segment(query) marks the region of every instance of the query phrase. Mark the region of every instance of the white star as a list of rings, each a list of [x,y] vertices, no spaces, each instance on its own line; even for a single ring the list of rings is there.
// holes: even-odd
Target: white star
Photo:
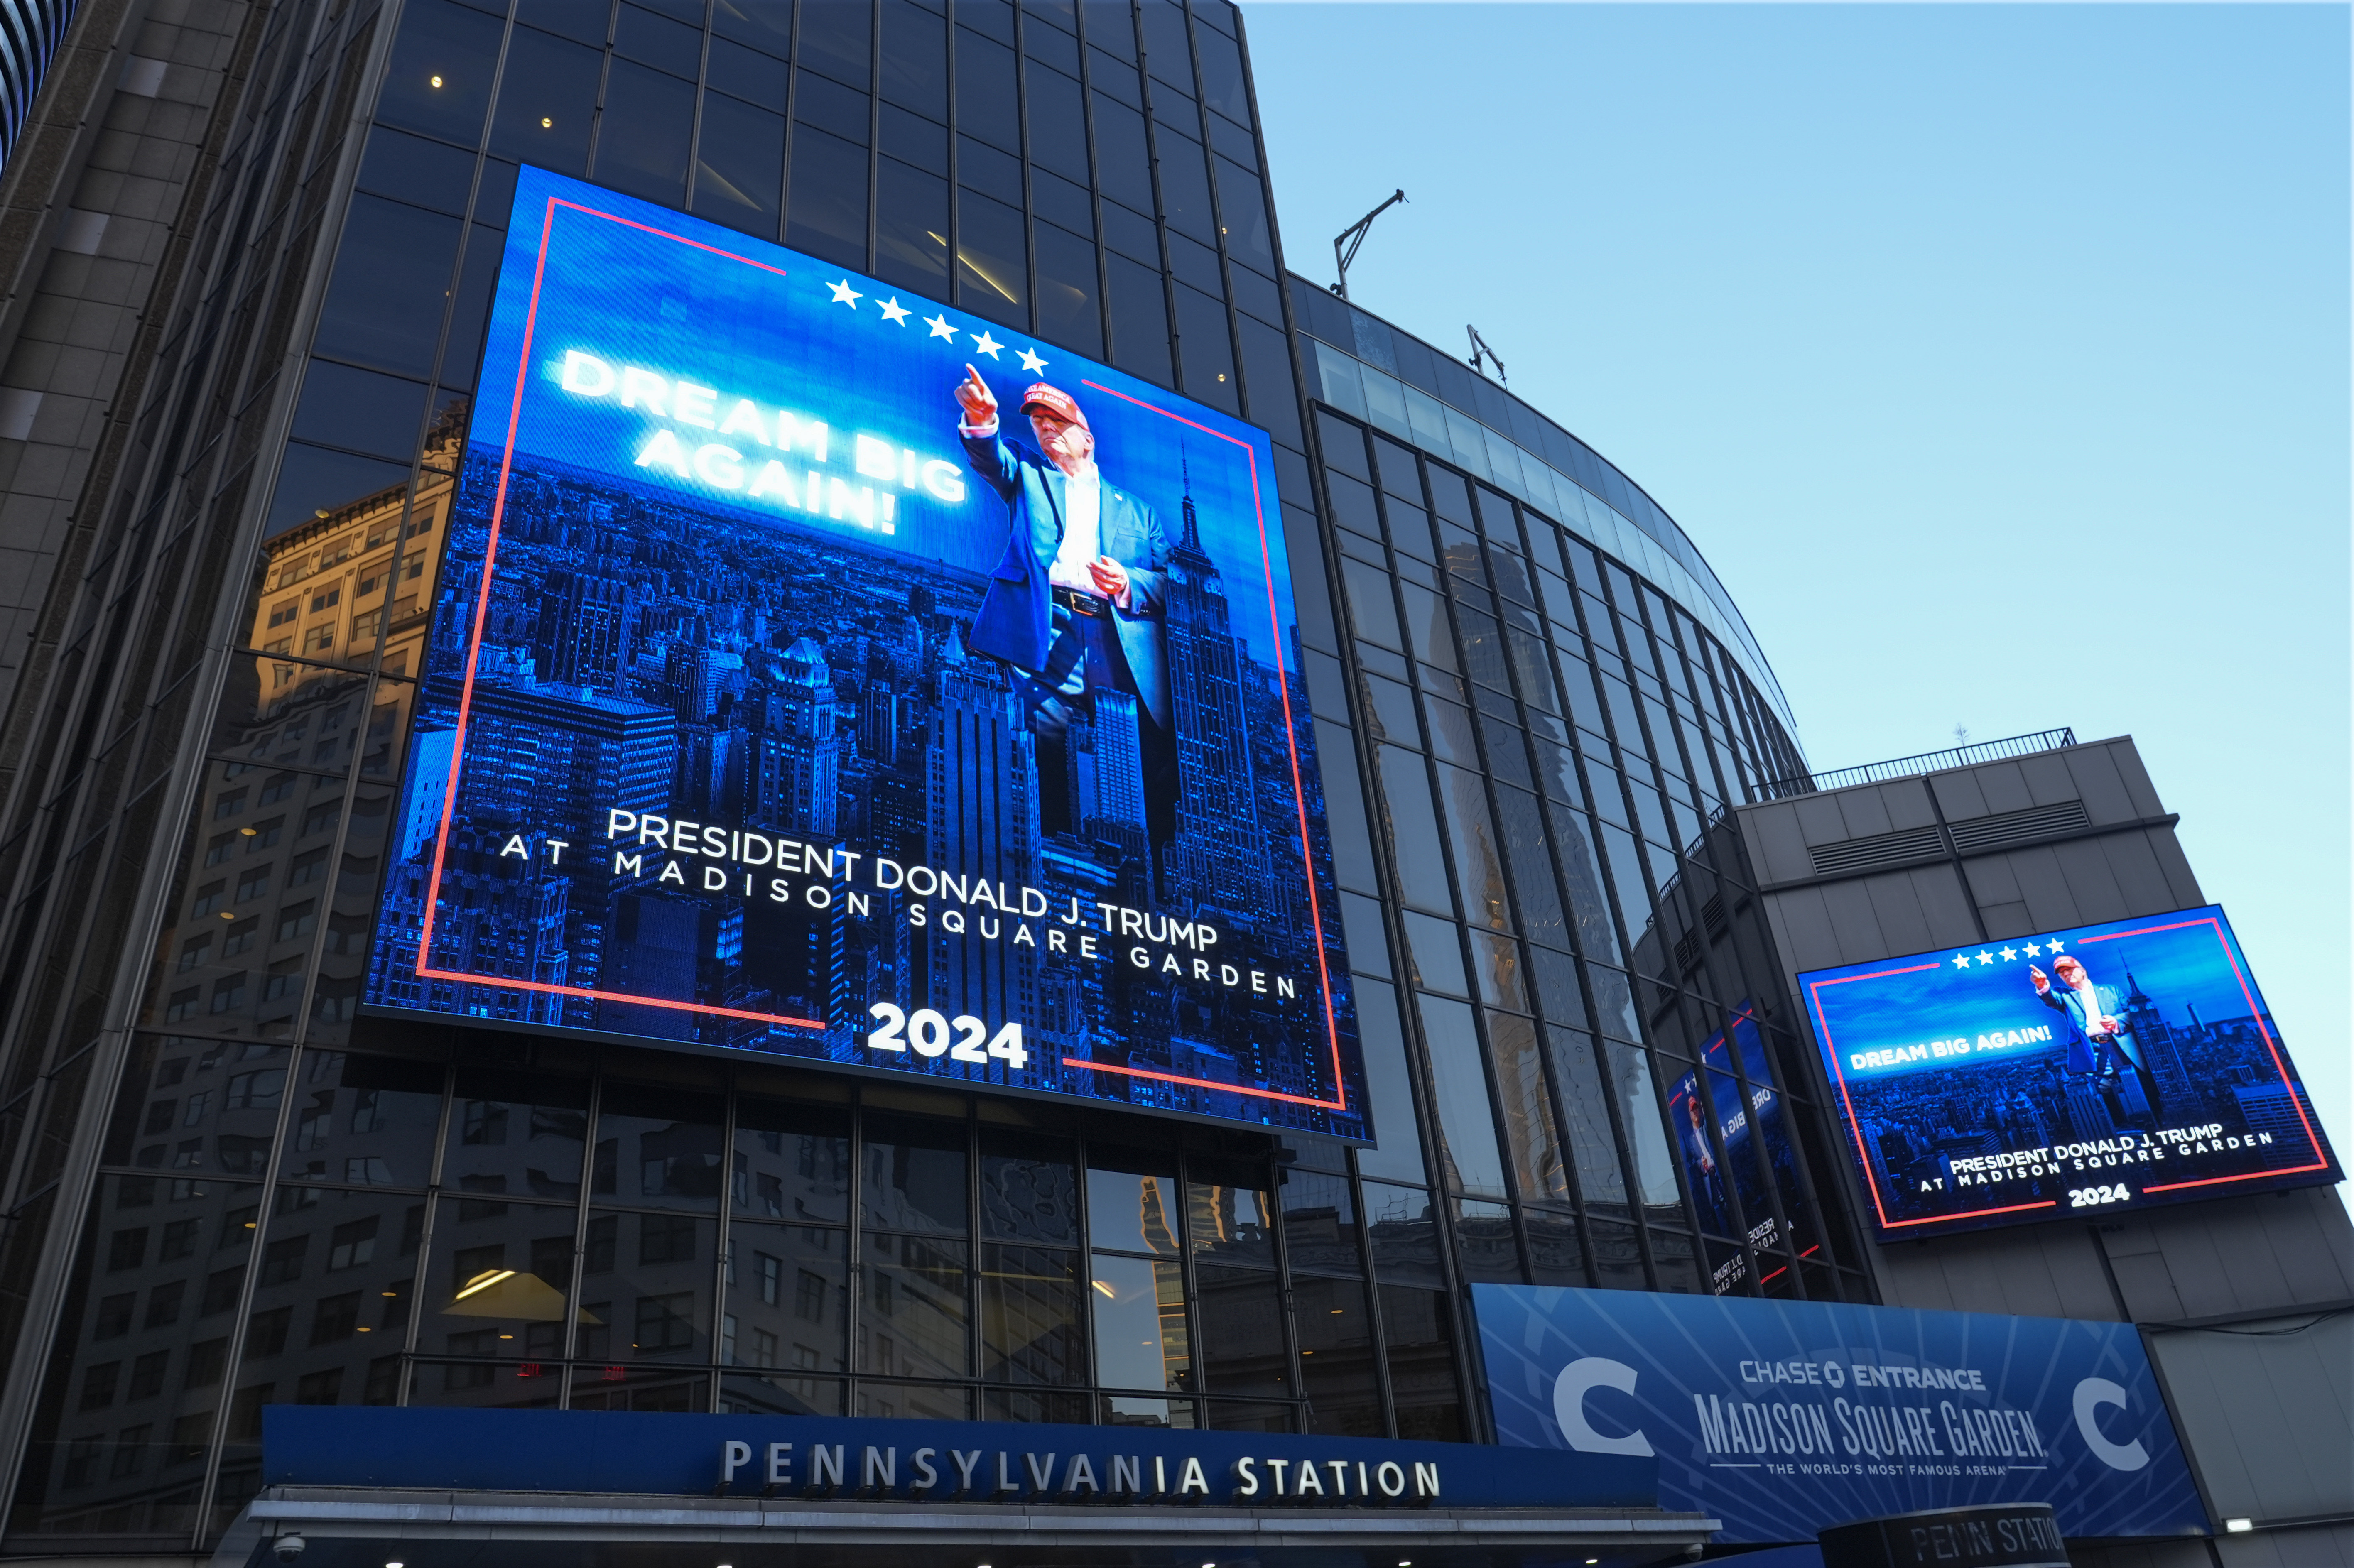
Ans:
[[[937,315],[929,318],[923,318],[930,327],[930,337],[946,338],[952,342],[956,334],[956,330],[947,323],[942,315]]]
[[[1969,968],[1971,962],[1970,958],[1967,954],[1956,955],[1954,963],[1957,969],[1966,969]]]
[[[976,353],[995,358],[999,356],[999,352],[1004,345],[994,339],[985,330],[977,335],[973,345]]]
[[[832,298],[831,302],[841,302],[850,306],[854,310],[856,301],[864,296],[849,286],[845,280],[826,285],[832,291]]]
[[[1025,372],[1035,375],[1043,373],[1046,366],[1046,362],[1036,355],[1034,350],[1025,349],[1020,352],[1018,357]]]
[[[2062,953],[2063,949],[2063,943],[2056,938],[2049,941],[2047,945],[2049,952],[2055,955]]]
[[[2030,943],[2025,945],[2024,950],[2031,959],[2040,956],[2043,950],[2038,944]]]
[[[2018,955],[2017,949],[2010,948],[2007,948],[2001,950],[2001,958],[2006,961],[2010,961],[2016,959]]]
[[[903,326],[910,313],[897,302],[895,297],[881,303],[878,307],[885,320]]]
[[[1994,960],[1990,953],[1982,949],[1976,957],[1977,963],[1981,966],[1990,966]]]

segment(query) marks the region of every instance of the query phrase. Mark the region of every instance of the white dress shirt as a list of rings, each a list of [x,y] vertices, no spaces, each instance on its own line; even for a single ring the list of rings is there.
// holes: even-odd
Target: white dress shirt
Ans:
[[[1063,537],[1048,571],[1049,584],[1099,598],[1103,597],[1087,566],[1101,554],[1100,529],[1102,483],[1098,468],[1091,460],[1078,476],[1065,476]],[[982,427],[960,423],[960,433],[976,440],[989,440],[998,435],[1000,425],[994,418]],[[1123,593],[1113,600],[1126,609],[1128,596]]]

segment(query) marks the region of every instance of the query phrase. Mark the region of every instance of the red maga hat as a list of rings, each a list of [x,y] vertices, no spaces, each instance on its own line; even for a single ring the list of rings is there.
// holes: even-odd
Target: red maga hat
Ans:
[[[1021,407],[1023,413],[1026,415],[1034,408],[1041,408],[1069,423],[1091,430],[1087,418],[1077,404],[1069,395],[1048,384],[1042,382],[1032,386],[1023,393]]]

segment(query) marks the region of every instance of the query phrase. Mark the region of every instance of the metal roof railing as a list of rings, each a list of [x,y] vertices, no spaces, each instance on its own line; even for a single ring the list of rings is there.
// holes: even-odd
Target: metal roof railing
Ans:
[[[1769,781],[1757,788],[1759,800],[1769,801],[1900,778],[1921,775],[2004,758],[2058,749],[2078,744],[2072,726],[2060,728],[1868,764],[1827,773],[1802,774]]]

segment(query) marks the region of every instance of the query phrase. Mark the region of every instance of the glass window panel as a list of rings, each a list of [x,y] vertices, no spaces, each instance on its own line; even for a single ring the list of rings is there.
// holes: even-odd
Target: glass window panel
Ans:
[[[1356,1275],[1363,1271],[1357,1246],[1353,1201],[1346,1177],[1284,1168],[1279,1188],[1288,1259],[1293,1271]]]
[[[886,156],[877,165],[876,272],[885,280],[936,296],[947,293],[948,275],[949,185],[945,178]]]
[[[962,1124],[869,1114],[864,1128],[862,1203],[864,1225],[876,1229],[961,1234],[970,1227],[966,1136]]]
[[[1485,1017],[1505,1132],[1519,1194],[1524,1202],[1567,1202],[1569,1195],[1553,1116],[1551,1098],[1541,1062],[1535,1025],[1529,1019],[1490,1012]]]
[[[1097,92],[1090,95],[1095,126],[1098,188],[1104,194],[1130,209],[1149,215],[1157,210],[1142,114]]]
[[[703,39],[699,30],[622,1],[613,20],[613,47],[615,53],[691,80],[701,75]]]
[[[1302,1389],[1310,1403],[1309,1430],[1322,1435],[1376,1437],[1387,1436],[1374,1367],[1373,1338],[1364,1287],[1358,1282],[1312,1277],[1296,1283],[1293,1299],[1301,1358],[1299,1365]]]
[[[970,1375],[966,1244],[911,1236],[867,1236],[863,1243],[858,1357],[860,1370],[888,1376],[962,1378]]]
[[[1352,558],[1343,558],[1343,578],[1357,634],[1395,650],[1405,647],[1400,632],[1388,577],[1381,569]]]
[[[693,209],[696,214],[758,236],[773,238],[778,231],[786,126],[782,117],[720,95],[707,94],[704,101],[702,135],[698,146]]]
[[[326,1051],[311,1053],[303,1068],[281,1165],[281,1178],[369,1186],[424,1186],[428,1181],[440,1119],[443,1068],[403,1060]]]
[[[1375,740],[1389,740],[1404,746],[1420,747],[1420,727],[1416,715],[1411,687],[1367,672],[1361,676],[1368,727]]]
[[[991,1244],[981,1249],[981,1377],[995,1382],[1055,1384],[1086,1384],[1088,1381],[1077,1253],[1052,1248]]]
[[[1028,117],[1030,157],[1039,164],[1085,185],[1090,178],[1082,90],[1076,79],[1050,69],[1034,69],[1027,73],[1026,112]]]
[[[1671,1153],[1646,1052],[1613,1040],[1604,1042],[1611,1079],[1611,1092],[1618,1103],[1641,1201],[1653,1216],[1681,1217],[1681,1211]]]
[[[1452,1326],[1446,1298],[1441,1291],[1385,1283],[1380,1289],[1384,1347],[1398,1436],[1401,1439],[1458,1442],[1467,1436],[1455,1366]]]
[[[1585,1265],[1584,1245],[1574,1221],[1567,1216],[1533,1209],[1523,1211],[1532,1282],[1541,1285],[1576,1287],[1588,1287],[1591,1281]]]
[[[709,1212],[716,1208],[721,1182],[721,1103],[718,1097],[608,1081],[597,1126],[592,1194],[615,1202]]]
[[[1019,152],[1021,143],[1013,50],[964,27],[954,30],[956,124],[961,132],[981,136],[1009,152]]]
[[[1229,317],[1225,302],[1182,282],[1173,286],[1181,356],[1186,394],[1238,417],[1241,408],[1229,329]]]
[[[292,433],[304,440],[406,461],[417,450],[429,388],[425,384],[314,359],[305,374],[302,397],[296,412]]]
[[[1204,1266],[1196,1270],[1203,1341],[1201,1359],[1203,1383],[1210,1393],[1288,1398],[1293,1391],[1276,1277],[1265,1273]]]
[[[1586,970],[1600,1029],[1607,1035],[1629,1041],[1639,1038],[1630,979],[1625,971],[1589,963]]]
[[[562,1366],[534,1362],[522,1363],[482,1361],[418,1362],[410,1377],[405,1403],[419,1406],[517,1409],[553,1408],[561,1401],[564,1381]],[[396,1370],[399,1360],[392,1358]]]
[[[1524,927],[1532,940],[1565,948],[1569,945],[1563,911],[1543,825],[1543,812],[1537,799],[1524,791],[1500,785],[1496,790],[1500,826],[1510,853],[1513,887],[1519,900]]]
[[[1522,1282],[1519,1250],[1510,1208],[1500,1203],[1459,1199],[1456,1201],[1456,1232],[1458,1266],[1466,1281],[1516,1284]]]
[[[1102,326],[1097,270],[1098,255],[1093,243],[1054,225],[1041,222],[1033,227],[1037,254],[1037,320],[1039,334],[1093,357],[1100,357],[1103,352]]]
[[[501,19],[442,0],[419,0],[404,8],[376,111],[379,121],[470,147],[477,142],[490,100],[504,26]]]
[[[733,1211],[740,1215],[846,1223],[851,1169],[849,1121],[846,1112],[747,1097],[738,1099],[731,1180]]]
[[[782,106],[788,99],[790,71],[785,60],[716,36],[709,42],[705,70],[706,85],[717,91],[730,94],[748,104]]]
[[[1502,1168],[1470,1006],[1425,995],[1419,999],[1441,1133],[1442,1157],[1449,1185],[1458,1191],[1501,1198],[1506,1195]]]
[[[801,64],[825,73],[844,83],[864,89],[869,86],[872,72],[874,9],[870,0],[826,0],[822,4],[801,7],[797,58]],[[747,36],[747,41],[761,41]]]
[[[429,1353],[470,1357],[519,1357],[537,1361],[561,1358],[572,1294],[575,1212],[569,1207],[444,1199],[436,1206],[430,1257],[422,1277],[423,1313],[418,1349]],[[610,1302],[601,1305],[593,1326],[582,1312],[583,1328],[606,1328]]]
[[[1116,255],[1106,259],[1115,360],[1121,367],[1165,387],[1173,381],[1167,307],[1160,272]]]
[[[1189,1233],[1196,1255],[1210,1262],[1275,1266],[1270,1199],[1263,1171],[1241,1164],[1227,1170],[1215,1162],[1196,1160],[1190,1165],[1191,1178],[1186,1184]]]
[[[691,84],[648,68],[618,59],[611,63],[599,126],[594,175],[597,182],[671,207],[683,206],[689,150],[694,124],[695,93]]]
[[[1190,1392],[1193,1386],[1190,1338],[1186,1325],[1182,1274],[1178,1265],[1097,1253],[1091,1260],[1089,1282],[1097,1358],[1096,1382],[1102,1386]],[[1272,1299],[1273,1276],[1244,1276],[1257,1283]]]
[[[1141,1174],[1116,1169],[1092,1168],[1087,1172],[1089,1238],[1094,1246],[1154,1253],[1172,1256],[1179,1253],[1177,1192],[1172,1163],[1164,1173]],[[1097,1151],[1096,1159],[1106,1158],[1106,1151]]]
[[[717,1359],[725,1365],[800,1372],[841,1372],[846,1368],[849,1277],[845,1232],[809,1226],[770,1225],[740,1222],[730,1227]]]
[[[1463,911],[1474,925],[1509,931],[1511,921],[1501,864],[1480,776],[1469,770],[1440,763],[1437,770],[1456,867],[1456,878]]]
[[[1449,914],[1454,911],[1451,885],[1439,848],[1437,826],[1424,763],[1419,754],[1384,744],[1379,747],[1385,822],[1402,895],[1409,904]]]
[[[1096,1421],[1108,1426],[1144,1426],[1175,1429],[1192,1429],[1199,1425],[1194,1401],[1162,1399],[1125,1395],[1100,1395]]]
[[[1453,634],[1441,599],[1428,589],[1407,582],[1399,588],[1405,608],[1404,621],[1410,638],[1409,650],[1416,657],[1449,673],[1460,673]]]
[[[1466,706],[1432,695],[1426,701],[1434,750],[1441,759],[1475,768],[1481,767],[1471,713]]]
[[[858,1388],[854,1414],[863,1417],[931,1420],[968,1420],[972,1418],[972,1390],[952,1385],[905,1383],[884,1383],[862,1380]]]
[[[577,177],[587,172],[590,138],[604,61],[601,50],[518,26],[514,31],[501,76],[500,97],[493,117],[488,150],[495,156],[535,164]]]
[[[982,1421],[1090,1425],[1098,1398],[1086,1393],[1025,1388],[1022,1389],[985,1389],[981,1391]]]
[[[587,1138],[588,1086],[585,1081],[550,1075],[483,1069],[460,1070],[443,1165],[443,1184],[464,1191],[563,1200],[577,1199]]]
[[[843,1413],[845,1385],[843,1379],[781,1374],[764,1376],[730,1372],[720,1376],[719,1409],[723,1414],[837,1416]]]
[[[1419,1184],[1427,1181],[1410,1083],[1411,1075],[1398,1018],[1396,992],[1389,984],[1360,980],[1356,985],[1361,1048],[1378,1147],[1359,1149],[1356,1159],[1361,1174],[1392,1176]]]
[[[968,189],[959,192],[958,270],[958,303],[975,313],[1022,329],[1028,328],[1028,268],[1023,217],[1016,208]]]
[[[709,1407],[710,1380],[706,1372],[659,1366],[642,1367],[607,1364],[601,1367],[574,1367],[570,1377],[569,1404],[573,1410],[624,1410],[699,1414]]]
[[[60,1335],[52,1372],[68,1397],[46,1402],[35,1417],[29,1464],[16,1497],[12,1527],[58,1535],[87,1535],[94,1528],[191,1531],[197,1523],[196,1501],[216,1416],[227,1383],[230,1318],[259,1209],[260,1188],[198,1178],[103,1177],[94,1217],[101,1240],[77,1266],[85,1316]],[[144,1263],[117,1269],[116,1235],[139,1232],[136,1250]]]
[[[1509,937],[1474,930],[1471,934],[1473,968],[1479,978],[1479,1000],[1490,1006],[1507,1007],[1521,1012],[1531,1012],[1522,974],[1522,948]]]
[[[1367,1236],[1376,1277],[1384,1283],[1438,1286],[1442,1283],[1437,1222],[1429,1193],[1424,1190],[1369,1181],[1362,1185],[1367,1217]]]
[[[716,1271],[716,1222],[672,1213],[591,1213],[585,1235],[581,1292],[584,1301],[577,1354],[587,1360],[638,1360],[655,1357],[710,1358],[710,1287]]]
[[[1590,1220],[1593,1245],[1591,1266],[1596,1287],[1604,1288],[1649,1289],[1649,1283],[1634,1226],[1605,1219]]]
[[[868,154],[866,147],[803,124],[792,135],[786,242],[789,246],[847,266],[864,267],[867,249]]]
[[[984,1129],[981,1139],[981,1234],[987,1237],[1076,1245],[1080,1241],[1076,1148],[1066,1139]]]
[[[345,224],[315,343],[318,352],[419,376],[429,376],[462,224],[459,220],[362,193],[354,196]],[[349,500],[374,486],[342,491],[340,500]]]
[[[1460,952],[1458,928],[1454,924],[1408,910],[1401,915],[1413,982],[1417,988],[1466,998],[1470,994]]]

